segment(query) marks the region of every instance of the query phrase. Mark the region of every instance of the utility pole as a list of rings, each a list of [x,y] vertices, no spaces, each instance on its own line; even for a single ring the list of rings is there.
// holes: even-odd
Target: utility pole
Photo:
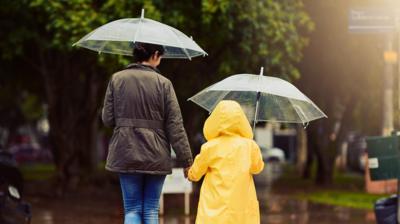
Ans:
[[[394,121],[393,116],[393,79],[394,81],[393,74],[394,70],[392,65],[397,62],[397,54],[393,50],[393,34],[388,32],[386,43],[384,55],[385,66],[383,80],[383,110],[382,115],[383,113],[382,126],[382,135],[386,136],[390,135],[394,128],[393,121]]]
[[[397,47],[397,96],[398,108],[396,109],[400,110],[400,55],[399,57],[400,53],[400,17],[396,17],[396,29]]]

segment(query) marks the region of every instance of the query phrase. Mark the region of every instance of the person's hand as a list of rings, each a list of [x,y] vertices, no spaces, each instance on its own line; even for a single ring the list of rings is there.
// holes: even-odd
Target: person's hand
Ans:
[[[184,177],[187,178],[188,178],[188,172],[190,168],[191,167],[186,167],[186,169],[185,167],[183,171],[184,173]]]

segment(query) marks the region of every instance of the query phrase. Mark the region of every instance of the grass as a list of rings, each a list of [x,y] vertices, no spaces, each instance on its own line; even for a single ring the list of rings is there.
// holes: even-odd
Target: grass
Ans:
[[[292,165],[285,168],[283,175],[274,183],[273,188],[278,190],[278,192],[283,190],[285,194],[295,198],[328,205],[340,206],[361,209],[365,209],[369,210],[373,209],[374,202],[380,198],[390,196],[388,195],[376,195],[365,192],[364,181],[364,175],[362,174],[345,172],[335,172],[333,182],[330,186],[317,186],[312,178],[306,180],[301,178],[301,177]]]
[[[27,181],[34,180],[47,180],[53,177],[55,173],[55,166],[52,164],[45,164],[39,163],[37,164],[24,164],[19,166],[20,169],[23,175],[24,180],[29,180]]]
[[[19,168],[23,175],[24,180],[28,181],[43,180],[48,180],[52,178],[55,174],[56,170],[55,165],[51,163],[34,163],[32,164],[20,164]],[[102,162],[96,165],[96,172],[99,173],[105,172],[104,171],[105,162]]]
[[[387,197],[389,195],[374,195],[362,192],[355,192],[340,190],[342,191],[327,190],[323,191],[312,192],[305,194],[301,195],[301,194],[297,195],[298,198],[305,199],[312,202],[330,205],[363,209],[372,210],[374,204],[376,200],[383,197]]]

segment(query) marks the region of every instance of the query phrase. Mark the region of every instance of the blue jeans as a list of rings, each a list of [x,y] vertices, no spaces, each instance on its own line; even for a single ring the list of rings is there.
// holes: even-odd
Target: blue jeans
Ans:
[[[122,192],[124,207],[125,219],[124,224],[158,224],[158,219],[159,201],[163,185],[166,175],[159,175],[143,174],[137,173],[139,174],[119,174],[120,183]]]

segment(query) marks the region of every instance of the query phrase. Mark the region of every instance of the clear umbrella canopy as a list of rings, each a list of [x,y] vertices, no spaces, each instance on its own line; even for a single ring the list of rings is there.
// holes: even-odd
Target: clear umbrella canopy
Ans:
[[[144,12],[143,9],[141,18],[127,18],[113,21],[102,26],[89,33],[73,45],[75,45],[96,51],[100,53],[107,53],[125,55],[132,55],[132,52],[135,42],[141,42],[161,45],[164,47],[165,51],[163,58],[186,58],[190,59],[197,56],[205,56],[207,54],[197,43],[180,31],[170,26],[150,19],[144,18]]]
[[[188,99],[211,112],[220,100],[235,100],[241,105],[247,116],[250,121],[270,121],[296,123],[301,123],[305,124],[309,122],[326,116],[313,102],[294,86],[290,83],[282,79],[274,77],[263,76],[261,71],[261,75],[245,74],[241,74],[233,75],[219,82],[212,85]]]

